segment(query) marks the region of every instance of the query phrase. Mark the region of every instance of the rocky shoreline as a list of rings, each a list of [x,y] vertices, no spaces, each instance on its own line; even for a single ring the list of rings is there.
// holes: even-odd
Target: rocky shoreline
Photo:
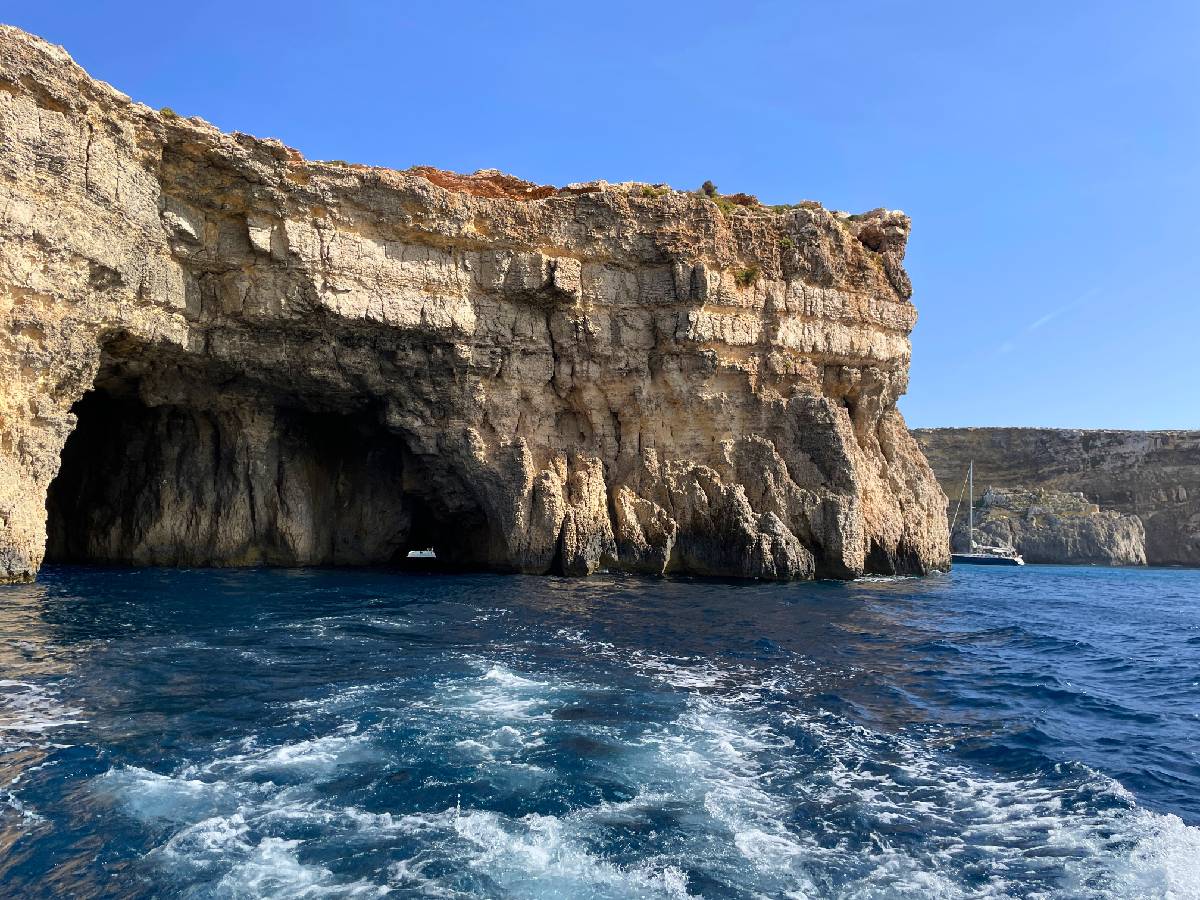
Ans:
[[[535,185],[490,171],[467,176],[423,168],[401,172],[337,162],[309,162],[291,148],[141,105],[82,71],[63,50],[11,27],[0,27],[0,580],[27,580],[49,559],[152,565],[384,565],[430,545],[449,563],[500,571],[585,574],[601,569],[779,579],[922,573],[949,565],[945,498],[895,405],[907,386],[914,308],[902,263],[910,222],[901,212],[837,213],[810,202],[767,208],[750,197],[636,184]]]

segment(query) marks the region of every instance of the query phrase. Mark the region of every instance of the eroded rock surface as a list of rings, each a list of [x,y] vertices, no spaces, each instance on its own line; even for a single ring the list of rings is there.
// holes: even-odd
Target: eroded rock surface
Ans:
[[[1043,489],[1081,493],[1100,508],[1138,517],[1144,526],[1146,561],[1151,565],[1200,566],[1200,431],[1149,431],[1012,428],[943,428],[913,430],[948,495],[957,499],[969,461],[975,460],[976,484],[1011,489]]]
[[[1082,494],[1041,489],[1030,490],[989,488],[978,501],[975,512],[976,544],[1013,547],[1030,563],[1090,564],[1124,566],[1146,564],[1145,533],[1141,520],[1137,516],[1101,509]],[[952,546],[956,551],[966,552],[968,548],[966,517],[963,509],[952,533]]]
[[[63,51],[12,28],[0,28],[0,579],[28,579],[44,559],[49,494],[51,558],[191,565],[379,563],[432,544],[442,559],[500,570],[584,574],[602,568],[771,578],[852,577],[867,571],[917,573],[949,563],[944,497],[894,405],[906,385],[914,311],[902,259],[910,221],[901,213],[834,214],[811,202],[787,209],[723,205],[703,196],[638,185],[537,186],[490,171],[467,176],[420,168],[406,172],[306,161],[287,147],[148,108],[89,78]]]

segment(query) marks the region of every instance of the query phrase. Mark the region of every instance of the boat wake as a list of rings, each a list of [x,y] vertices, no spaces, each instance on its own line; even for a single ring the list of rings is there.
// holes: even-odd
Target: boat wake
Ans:
[[[182,890],[215,883],[217,895],[374,896],[387,892],[427,896],[595,897],[1156,897],[1200,895],[1200,832],[1172,816],[1143,811],[1118,784],[1082,766],[1065,766],[1025,779],[1002,778],[954,761],[912,738],[879,733],[818,709],[791,709],[772,721],[756,713],[780,693],[787,671],[745,681],[746,673],[643,653],[628,662],[639,678],[659,685],[623,702],[599,686],[518,671],[498,659],[471,659],[469,672],[443,680],[416,702],[406,702],[398,690],[330,695],[323,708],[341,717],[332,731],[300,741],[277,744],[250,737],[223,754],[164,775],[129,766],[97,777],[92,789],[115,797],[123,813],[166,835],[147,857]],[[402,813],[375,808],[396,777],[440,782],[425,789],[456,800],[438,810]],[[637,705],[674,707],[668,722],[638,712]],[[344,855],[360,860],[357,878],[337,870]]]
[[[1200,897],[1200,830],[1179,816],[1194,815],[1197,622],[1189,573],[989,571],[977,575],[799,586],[715,584],[612,578],[587,581],[346,574],[184,573],[121,579],[114,603],[92,601],[114,587],[98,575],[79,596],[33,608],[42,667],[0,684],[0,896],[580,898],[1035,898],[1045,900]],[[196,596],[162,594],[163,582],[201,587]],[[0,635],[0,652],[26,652]],[[1099,612],[1080,621],[1081,603]]]

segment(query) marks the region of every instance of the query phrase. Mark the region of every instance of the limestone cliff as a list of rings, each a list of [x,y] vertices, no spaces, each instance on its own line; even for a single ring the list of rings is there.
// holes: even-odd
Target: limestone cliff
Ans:
[[[1145,558],[1150,565],[1200,566],[1200,431],[1141,431],[1014,428],[951,428],[913,430],[947,493],[956,499],[970,459],[975,461],[977,486],[1080,492],[1101,509],[1139,517],[1145,529]]]
[[[405,172],[307,160],[276,141],[222,133],[207,123],[148,108],[89,78],[62,50],[12,28],[0,28],[0,579],[28,579],[44,558],[198,565],[385,563],[432,544],[442,560],[505,571],[588,573],[600,568],[777,578],[923,572],[949,563],[944,497],[894,404],[906,387],[914,311],[902,259],[910,223],[904,214],[879,210],[851,218],[809,202],[785,209],[637,184],[542,187],[488,171],[466,177],[424,168]]]
[[[983,545],[1014,547],[1028,563],[1092,564],[1121,566],[1144,565],[1146,561],[1144,528],[1139,517],[1101,508],[1080,494],[1041,489],[1033,490],[989,488],[978,501],[975,512],[976,542]],[[965,552],[969,546],[965,509],[955,524],[951,545],[956,551]]]

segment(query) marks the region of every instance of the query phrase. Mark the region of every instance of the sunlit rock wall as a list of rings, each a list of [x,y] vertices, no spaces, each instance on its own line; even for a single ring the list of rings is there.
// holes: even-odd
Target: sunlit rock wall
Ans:
[[[944,497],[894,404],[906,387],[914,311],[902,259],[910,223],[904,214],[879,210],[852,218],[808,203],[782,209],[635,184],[540,187],[491,172],[469,176],[310,162],[285,146],[147,108],[90,78],[61,50],[12,28],[0,28],[0,579],[29,579],[44,559],[49,492],[53,558],[171,564],[387,563],[417,546],[433,544],[442,560],[499,570],[585,574],[604,568],[782,579],[925,571],[949,562]],[[62,451],[78,422],[83,452]]]

